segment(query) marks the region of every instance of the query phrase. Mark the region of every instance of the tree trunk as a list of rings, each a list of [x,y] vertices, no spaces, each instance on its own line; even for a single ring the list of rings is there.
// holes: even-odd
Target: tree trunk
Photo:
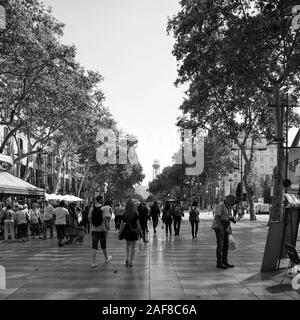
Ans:
[[[243,181],[246,191],[249,203],[250,209],[250,220],[256,220],[256,216],[254,210],[254,196],[252,188],[252,181],[250,180],[250,176],[252,169],[253,158],[254,148],[253,150],[254,145],[254,141],[252,141],[251,148],[250,160],[246,154],[244,150],[243,153],[245,155],[244,159],[246,163],[244,168],[245,168],[244,172]]]
[[[270,215],[270,221],[280,221],[282,214],[283,192],[283,170],[284,160],[283,137],[283,110],[281,109],[281,105],[280,92],[279,88],[276,84],[274,87],[274,109],[273,109],[275,121],[276,131],[276,138],[278,142],[277,147],[277,166],[274,171],[273,197],[272,198],[272,209]]]
[[[57,194],[60,186],[60,182],[61,174],[64,158],[64,157],[59,160],[59,162],[58,167],[56,175],[54,179],[54,183],[53,192],[55,194]]]
[[[249,200],[250,210],[250,220],[257,220],[254,209],[254,202],[253,193],[251,187],[252,186],[249,186],[247,179],[247,175],[245,174],[243,178],[243,180],[247,194],[248,200]]]
[[[28,182],[28,180],[30,177],[30,171],[31,173],[30,169],[29,164],[32,159],[32,156],[28,156],[26,159],[26,166],[25,173],[23,179],[24,181]]]
[[[80,194],[84,184],[86,178],[89,172],[90,166],[90,164],[87,164],[87,166],[85,170],[84,175],[81,180],[78,191],[77,196],[80,197]]]

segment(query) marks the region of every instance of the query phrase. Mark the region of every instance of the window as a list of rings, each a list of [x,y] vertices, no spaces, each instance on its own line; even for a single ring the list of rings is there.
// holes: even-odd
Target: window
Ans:
[[[270,162],[273,163],[274,162],[274,158],[270,158]]]
[[[273,154],[274,154],[274,149],[270,149],[270,153]]]
[[[238,174],[234,174],[234,179],[237,179],[238,178]]]
[[[263,157],[260,157],[260,163],[263,163],[263,159],[264,161]]]

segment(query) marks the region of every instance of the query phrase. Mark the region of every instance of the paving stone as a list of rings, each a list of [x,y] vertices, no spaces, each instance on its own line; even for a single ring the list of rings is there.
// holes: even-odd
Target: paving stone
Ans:
[[[116,231],[110,231],[108,237],[108,253],[114,257],[107,265],[100,249],[97,256],[98,267],[91,270],[91,235],[86,235],[83,245],[69,245],[58,249],[56,239],[39,240],[35,239],[27,243],[0,243],[0,264],[6,268],[7,277],[6,282],[7,290],[0,290],[0,300],[26,300],[30,299],[63,300],[75,299],[82,300],[182,300],[186,299],[193,300],[287,300],[300,299],[300,292],[292,289],[290,285],[290,279],[286,279],[284,285],[279,285],[284,269],[277,272],[260,273],[260,269],[268,230],[266,217],[259,216],[257,221],[243,220],[233,226],[233,231],[239,245],[238,250],[229,252],[229,261],[235,265],[234,269],[220,270],[216,268],[215,254],[216,244],[215,236],[211,228],[212,216],[206,213],[201,213],[200,217],[201,221],[197,240],[191,239],[190,223],[184,219],[182,223],[181,233],[179,237],[170,236],[166,238],[164,231],[158,228],[155,236],[150,224],[149,243],[137,243],[133,267],[126,267],[125,262],[125,242],[118,240]],[[283,266],[289,261],[282,261]]]

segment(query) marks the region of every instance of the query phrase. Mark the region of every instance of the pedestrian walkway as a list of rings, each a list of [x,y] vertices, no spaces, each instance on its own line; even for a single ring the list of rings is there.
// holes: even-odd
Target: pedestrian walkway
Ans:
[[[225,300],[229,299],[244,300],[274,299],[287,300],[300,299],[300,293],[292,289],[287,278],[283,285],[279,285],[284,270],[268,273],[261,273],[260,269],[268,230],[266,216],[259,216],[257,221],[251,221],[247,218],[233,225],[233,232],[238,242],[238,250],[229,252],[229,262],[236,266],[232,269],[220,270],[216,268],[215,248],[215,236],[211,228],[212,216],[201,212],[198,238],[193,241],[190,232],[190,225],[188,221],[183,220],[180,237],[166,237],[164,231],[159,226],[155,235],[149,222],[149,243],[138,243],[133,268],[125,267],[125,241],[118,241],[117,231],[111,230],[108,236],[108,252],[114,258],[108,263],[104,263],[104,258],[100,250],[97,257],[98,267],[91,270],[91,236],[86,237],[83,245],[73,244],[58,248],[56,239],[38,240],[32,240],[28,243],[0,243],[0,249],[1,255],[0,262],[6,269],[7,277],[6,281],[7,289],[0,291],[0,299],[16,300],[23,299],[45,299],[49,300],[72,299],[129,300]]]

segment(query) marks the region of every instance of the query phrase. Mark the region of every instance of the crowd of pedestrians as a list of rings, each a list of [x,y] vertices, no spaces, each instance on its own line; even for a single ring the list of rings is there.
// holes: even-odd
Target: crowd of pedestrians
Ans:
[[[30,204],[13,202],[1,203],[0,210],[0,229],[2,238],[5,242],[14,241],[26,242],[32,239],[37,239],[46,240],[49,229],[49,238],[52,239],[54,235],[54,230],[56,230],[56,234],[61,237],[62,233],[67,243],[73,242],[78,236],[81,230],[85,230],[82,226],[82,210],[73,203],[68,204],[63,201],[52,205],[46,200],[43,202]],[[64,222],[61,216],[61,209],[58,208],[64,208],[66,217]],[[61,227],[62,223],[65,227]]]
[[[4,235],[4,241],[15,240],[25,242],[36,238],[46,240],[49,231],[49,238],[53,238],[55,229],[59,247],[76,242],[83,244],[84,235],[91,232],[92,244],[91,267],[96,269],[97,265],[96,261],[99,242],[106,263],[110,261],[113,257],[107,253],[107,236],[111,228],[111,221],[114,213],[115,230],[119,232],[119,240],[126,240],[125,251],[125,262],[126,266],[132,267],[135,254],[135,248],[137,240],[142,239],[144,243],[148,243],[148,223],[152,220],[154,235],[157,231],[157,227],[160,219],[162,228],[165,232],[166,237],[172,236],[173,232],[175,237],[179,236],[184,210],[180,201],[166,201],[162,206],[158,201],[154,201],[150,206],[144,202],[137,204],[130,199],[125,204],[117,203],[113,206],[110,201],[103,202],[102,196],[97,196],[94,203],[90,203],[83,208],[75,203],[67,203],[63,200],[58,203],[51,204],[46,200],[42,203],[34,203],[30,206],[26,203],[2,204],[0,212],[0,226]],[[216,235],[217,249],[216,247],[217,268],[233,268],[234,266],[228,263],[228,257],[229,235],[231,231],[230,222],[236,222],[231,212],[235,201],[235,196],[228,196],[214,208],[214,217],[212,227]],[[197,201],[193,201],[188,209],[192,240],[197,238],[200,212]]]

